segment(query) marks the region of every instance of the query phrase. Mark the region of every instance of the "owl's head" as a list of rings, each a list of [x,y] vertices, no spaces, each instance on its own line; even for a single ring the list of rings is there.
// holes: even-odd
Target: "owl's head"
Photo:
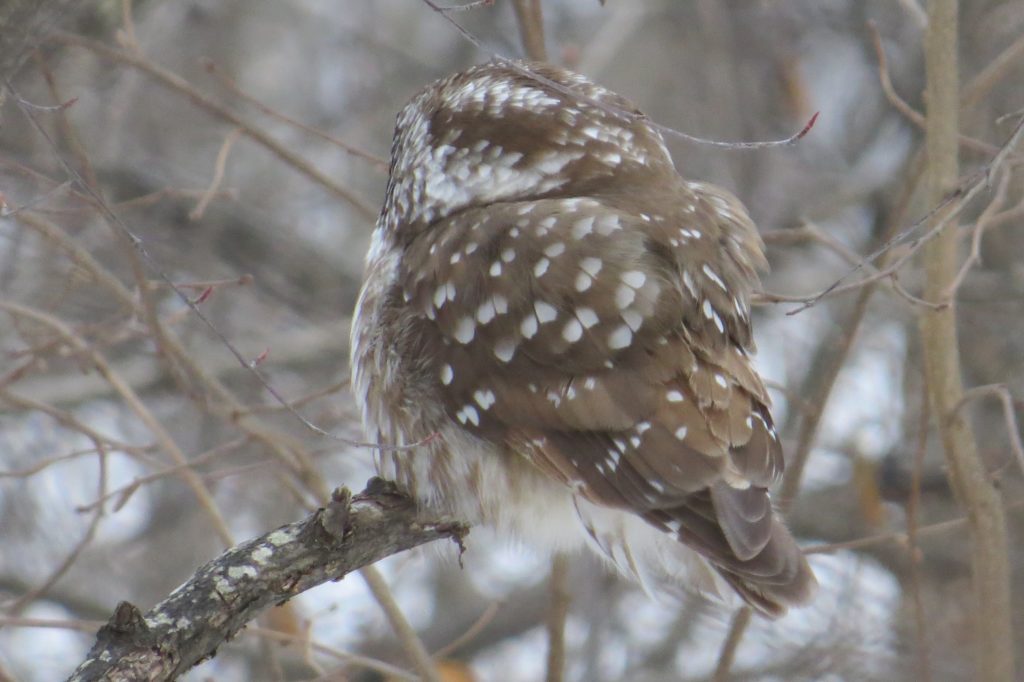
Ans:
[[[632,103],[577,74],[545,64],[521,62],[516,65],[498,62],[478,66],[435,82],[416,95],[398,115],[391,153],[390,179],[379,226],[400,242],[406,242],[431,223],[468,207],[498,202],[551,197],[593,196],[629,192],[632,186],[649,185],[659,177],[675,177],[664,141]]]

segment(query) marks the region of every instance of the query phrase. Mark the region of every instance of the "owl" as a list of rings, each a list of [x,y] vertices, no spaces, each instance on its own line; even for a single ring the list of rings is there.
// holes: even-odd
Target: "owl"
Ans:
[[[386,195],[366,260],[366,277],[354,315],[351,336],[352,384],[368,436],[380,443],[378,470],[421,504],[472,524],[485,524],[551,552],[588,546],[655,594],[695,590],[723,595],[731,589],[762,614],[773,617],[809,600],[817,584],[804,556],[772,506],[768,490],[783,472],[783,457],[763,382],[752,365],[750,295],[766,262],[757,230],[737,197],[716,186],[681,178],[659,133],[629,101],[575,73],[539,63],[495,62],[437,80],[414,97],[397,116]]]

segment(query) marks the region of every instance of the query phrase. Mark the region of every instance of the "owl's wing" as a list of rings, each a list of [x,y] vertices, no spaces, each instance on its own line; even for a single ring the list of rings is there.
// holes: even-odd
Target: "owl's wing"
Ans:
[[[763,385],[751,366],[747,296],[762,256],[755,232],[741,206],[713,206],[714,196],[691,193],[668,217],[634,213],[585,197],[496,204],[464,211],[435,225],[430,239],[409,245],[402,291],[408,303],[425,317],[427,370],[435,373],[450,417],[476,435],[531,458],[538,467],[595,503],[630,510],[704,554],[754,605],[771,614],[806,597],[814,582],[797,546],[773,513],[766,488],[780,476],[783,464]]]

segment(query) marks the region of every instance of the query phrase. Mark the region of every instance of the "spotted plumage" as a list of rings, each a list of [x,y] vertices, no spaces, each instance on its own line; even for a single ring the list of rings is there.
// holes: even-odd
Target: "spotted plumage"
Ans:
[[[370,436],[389,446],[428,441],[412,450],[381,450],[379,470],[422,501],[474,522],[489,523],[555,549],[589,543],[626,573],[659,590],[690,584],[712,591],[723,577],[745,600],[770,616],[809,599],[815,580],[793,539],[772,511],[767,489],[781,475],[783,460],[764,385],[752,367],[749,296],[765,263],[760,239],[743,206],[725,190],[679,177],[659,134],[629,102],[580,76],[548,66],[528,64],[540,81],[503,64],[489,64],[440,80],[416,96],[398,116],[387,194],[367,261],[367,277],[352,328],[353,384]]]

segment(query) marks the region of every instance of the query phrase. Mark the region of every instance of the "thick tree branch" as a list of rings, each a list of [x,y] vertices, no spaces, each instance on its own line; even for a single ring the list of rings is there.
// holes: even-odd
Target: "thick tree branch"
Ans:
[[[988,681],[1015,679],[1010,590],[1010,576],[1005,518],[1000,498],[979,455],[973,430],[965,416],[956,409],[964,399],[954,305],[943,309],[922,311],[920,322],[926,381],[944,448],[950,482],[961,505],[968,511],[971,540],[971,558],[974,598],[975,678]],[[928,0],[929,23],[925,41],[927,122],[926,133],[928,202],[935,206],[956,187],[959,173],[957,144],[959,103],[958,64],[958,0]],[[958,235],[948,227],[924,247],[925,299],[937,302],[944,298],[955,280],[958,267]]]
[[[335,492],[331,504],[305,518],[232,548],[197,571],[186,583],[144,615],[135,606],[123,601],[107,624],[98,632],[95,644],[70,681],[171,680],[215,653],[216,649],[264,611],[322,583],[339,580],[352,572],[391,555],[444,537],[460,542],[469,529],[457,523],[419,512],[408,498],[396,493],[390,484],[373,478],[364,491],[353,498],[346,488]]]

